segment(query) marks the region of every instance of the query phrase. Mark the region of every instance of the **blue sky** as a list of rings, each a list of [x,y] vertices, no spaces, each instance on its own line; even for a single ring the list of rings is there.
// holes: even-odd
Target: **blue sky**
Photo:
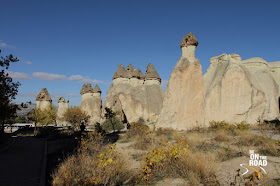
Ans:
[[[280,61],[280,21],[279,1],[241,1],[237,0],[233,1],[198,0],[194,1],[167,1],[163,0],[157,1],[132,0],[126,1],[98,1],[90,0],[44,1],[0,0],[1,7],[0,16],[1,20],[0,43],[1,55],[12,54],[20,58],[20,62],[13,64],[9,70],[11,75],[21,83],[16,101],[18,102],[31,101],[35,102],[35,98],[42,88],[47,88],[55,103],[60,95],[70,100],[70,105],[78,105],[81,100],[80,90],[84,82],[90,82],[93,86],[97,83],[101,88],[104,99],[110,86],[111,79],[119,64],[126,66],[131,63],[135,67],[140,68],[145,74],[147,63],[152,62],[162,79],[166,83],[177,61],[181,56],[180,43],[184,35],[192,31],[199,42],[196,52],[196,57],[200,60],[204,74],[209,66],[209,58],[225,53],[238,53],[244,59],[255,57],[261,57],[269,62]]]

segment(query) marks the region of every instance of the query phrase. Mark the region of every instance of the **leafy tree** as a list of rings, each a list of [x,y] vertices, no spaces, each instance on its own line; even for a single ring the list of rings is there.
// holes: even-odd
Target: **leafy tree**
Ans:
[[[50,124],[55,123],[56,119],[56,109],[54,105],[50,105],[50,107],[43,109],[37,108],[33,109],[29,115],[28,114],[28,119],[34,122],[35,126],[35,132],[37,129],[37,124],[39,124],[43,126],[46,126]]]
[[[27,120],[25,116],[22,116],[15,118],[15,123],[27,123]]]
[[[124,126],[118,118],[116,118],[116,115],[118,115],[118,112],[113,112],[111,108],[106,107],[105,110],[106,114],[105,112],[105,117],[106,119],[104,123],[102,124],[102,128],[106,130],[113,130],[115,132],[117,129],[118,131],[124,128]]]
[[[71,107],[67,109],[63,115],[63,116],[62,120],[66,121],[72,124],[72,128],[75,129],[81,128],[80,127],[81,123],[82,124],[86,125],[87,124],[90,117],[90,116],[85,113],[87,112],[83,112],[79,107],[75,106],[71,106]]]
[[[112,131],[112,129],[115,133],[115,131],[119,131],[123,129],[124,127],[123,123],[116,117],[112,118],[110,121],[110,119],[106,119],[102,124],[102,128],[107,131]]]
[[[7,70],[9,69],[10,63],[16,62],[20,60],[19,59],[14,57],[10,54],[9,56],[4,57],[0,56],[0,66],[2,69],[0,72],[0,123],[0,133],[5,131],[4,130],[4,126],[5,122],[6,122],[12,118],[16,117],[16,111],[18,107],[16,104],[12,103],[12,99],[13,101],[18,92],[18,88],[21,84],[18,82],[13,82],[13,80],[6,71]],[[0,52],[1,54],[1,49]]]
[[[57,117],[56,111],[56,107],[54,105],[50,105],[50,107],[46,108],[41,110],[41,117],[38,123],[41,125],[46,126],[50,124],[52,124],[56,122],[56,115]]]

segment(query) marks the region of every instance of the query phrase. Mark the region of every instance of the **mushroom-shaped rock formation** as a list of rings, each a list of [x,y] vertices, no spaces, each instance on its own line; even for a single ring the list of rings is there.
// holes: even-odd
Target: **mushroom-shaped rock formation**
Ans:
[[[91,85],[92,84],[84,84],[80,92],[81,95],[88,93],[93,93],[93,89]]]
[[[40,109],[44,109],[50,107],[50,106],[52,102],[51,98],[46,88],[42,88],[39,94],[37,95],[36,100],[36,107]]]
[[[56,122],[58,126],[67,126],[71,124],[67,123],[69,122],[63,121],[63,116],[67,109],[68,109],[69,105],[68,106],[69,100],[67,101],[63,98],[65,97],[60,97],[58,101],[58,105],[59,105],[57,113],[57,120]]]
[[[264,60],[260,60],[260,58],[253,58],[249,60],[241,61],[241,57],[237,56],[237,54],[223,54],[221,55],[210,59],[210,66],[204,76],[205,104],[205,122],[208,123],[211,121],[224,121],[232,123],[237,122],[245,121],[249,123],[256,123],[259,118],[267,120],[275,119],[278,115],[277,100],[278,88],[269,70],[265,70],[262,66],[267,66]]]
[[[69,101],[70,100],[66,101],[65,99],[62,95],[58,100],[58,103],[68,103]]]
[[[147,67],[147,69],[145,75],[145,84],[159,84],[160,86],[161,79],[154,66],[150,63],[149,63]]]
[[[183,38],[180,45],[181,48],[191,46],[198,46],[198,41],[195,37],[191,31],[190,33],[189,33],[185,36]]]
[[[198,42],[194,35],[190,32],[190,33],[183,37],[183,39],[180,45],[180,46],[182,50],[182,57],[187,57],[191,59],[194,59],[195,57],[195,50],[198,45]]]
[[[93,89],[91,85],[92,84],[84,84],[80,92],[80,93],[82,96],[82,100],[88,99],[89,98],[93,96]]]
[[[87,86],[84,85],[81,92],[88,92],[83,94],[82,95],[82,100],[80,106],[81,110],[87,113],[90,117],[88,125],[93,126],[96,122],[100,122],[101,116],[101,109],[102,105],[101,94],[101,90],[97,84],[93,89],[90,84],[85,85]],[[84,91],[82,91],[83,90],[84,88]]]
[[[184,36],[180,46],[182,50],[182,56],[177,63],[171,74],[165,95],[162,111],[156,124],[157,129],[158,127],[166,128],[172,128],[180,130],[186,130],[194,127],[203,125],[203,121],[204,113],[203,115],[204,99],[203,78],[201,65],[199,60],[194,57],[195,50],[198,42],[192,33],[187,34],[189,35]]]
[[[102,116],[105,112],[105,107],[111,107],[115,111],[120,111],[123,113],[121,117],[123,121],[134,122],[138,121],[139,118],[143,118],[146,121],[152,122],[156,122],[160,112],[162,108],[162,104],[164,96],[164,92],[160,84],[158,79],[154,80],[158,83],[153,85],[144,84],[144,76],[140,70],[129,65],[127,69],[128,73],[132,68],[133,70],[129,80],[124,83],[120,83],[120,81],[115,81],[123,78],[114,79],[107,93],[107,97],[103,105]],[[153,81],[152,79],[147,81]]]
[[[50,96],[46,88],[42,88],[39,94],[37,95],[36,100],[37,101],[52,101]]]

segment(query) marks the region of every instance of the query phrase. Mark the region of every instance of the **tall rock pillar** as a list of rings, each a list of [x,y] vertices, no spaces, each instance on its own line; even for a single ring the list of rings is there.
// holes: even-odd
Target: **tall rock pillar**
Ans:
[[[100,122],[101,116],[101,110],[102,104],[101,95],[101,91],[98,85],[96,85],[93,89],[91,85],[92,84],[84,84],[80,92],[80,93],[82,96],[82,100],[80,106],[81,110],[86,112],[90,117],[89,122],[88,124],[93,126],[96,122]]]
[[[203,79],[202,68],[199,60],[195,58],[195,50],[198,44],[198,41],[192,33],[187,34],[189,35],[184,36],[180,46],[182,50],[182,56],[177,63],[171,74],[168,84],[163,104],[163,108],[158,121],[156,124],[157,128],[161,127],[164,128],[171,128],[179,130],[185,130],[190,129],[194,127],[203,125],[204,123],[203,111],[204,103],[204,96]]]
[[[57,125],[60,126],[67,126],[68,124],[68,122],[62,120],[64,114],[69,107],[69,100],[67,101],[63,98],[65,97],[60,97],[58,101],[58,105],[59,105],[57,113]]]

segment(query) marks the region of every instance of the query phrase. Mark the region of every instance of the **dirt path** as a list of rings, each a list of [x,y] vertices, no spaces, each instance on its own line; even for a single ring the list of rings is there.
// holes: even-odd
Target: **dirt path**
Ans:
[[[15,143],[5,150],[0,153],[0,185],[11,186],[32,186],[39,185],[44,148],[44,141],[40,140],[33,137],[19,137],[15,139]]]
[[[128,142],[124,143],[117,141],[116,144],[116,149],[119,153],[123,154],[125,158],[129,169],[137,171],[140,171],[143,161],[142,163],[141,159],[144,159],[140,157],[143,156],[147,153],[147,151],[135,149],[132,147],[134,142]],[[120,134],[123,135],[125,134]]]

